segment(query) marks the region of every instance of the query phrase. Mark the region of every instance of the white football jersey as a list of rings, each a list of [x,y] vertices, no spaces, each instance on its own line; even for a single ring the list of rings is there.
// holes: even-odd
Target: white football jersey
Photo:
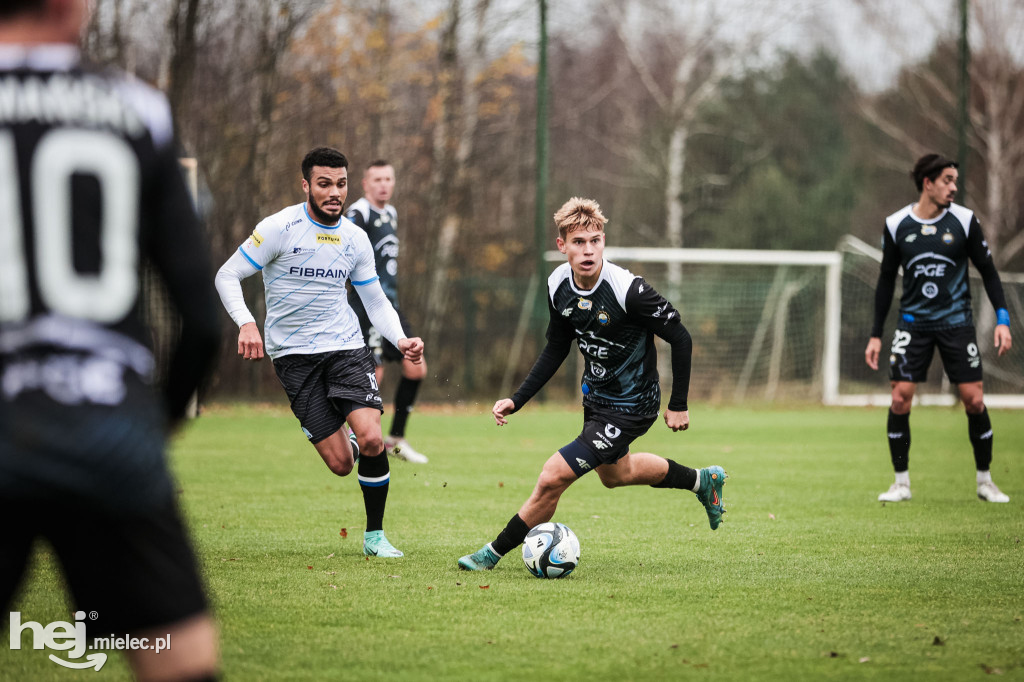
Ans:
[[[333,227],[317,223],[308,215],[305,202],[287,208],[261,221],[239,251],[253,266],[263,272],[267,312],[264,332],[267,354],[274,358],[297,353],[308,354],[360,348],[364,345],[361,329],[356,315],[347,302],[346,281],[350,279],[354,285],[365,285],[377,280],[373,250],[366,233],[344,217]]]

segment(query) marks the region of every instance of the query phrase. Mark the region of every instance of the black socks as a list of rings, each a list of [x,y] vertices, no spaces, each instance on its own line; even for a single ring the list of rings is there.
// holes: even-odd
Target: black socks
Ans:
[[[501,556],[503,556],[523,542],[530,529],[518,514],[512,517],[506,526],[491,544],[493,551]]]
[[[358,479],[363,493],[366,516],[366,531],[383,530],[383,519],[390,481],[388,456],[385,449],[380,455],[373,457],[362,455],[357,462]]]
[[[901,415],[893,413],[891,409],[888,414],[887,427],[888,440],[891,458],[895,472],[907,472],[909,464],[909,451],[911,442],[909,418],[909,413]]]
[[[421,381],[409,379],[403,376],[398,386],[395,397],[395,414],[390,429],[390,435],[397,438],[404,437],[406,423],[411,412]]]
[[[993,434],[987,408],[984,408],[982,412],[978,414],[967,413],[969,438],[973,448],[977,471],[989,471],[992,456]]]
[[[664,479],[659,483],[650,485],[651,487],[658,488],[663,488],[684,489],[693,491],[696,487],[698,471],[694,469],[681,465],[672,460],[667,460],[669,466],[668,471]]]

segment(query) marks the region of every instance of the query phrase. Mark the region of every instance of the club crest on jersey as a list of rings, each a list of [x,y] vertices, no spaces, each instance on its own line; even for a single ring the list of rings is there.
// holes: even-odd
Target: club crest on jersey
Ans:
[[[340,235],[332,234],[316,233],[316,242],[321,243],[340,244],[341,240]]]
[[[949,232],[943,233],[942,240],[943,242],[948,245],[953,243],[954,239],[953,235]]]
[[[597,313],[597,320],[599,324],[603,325],[607,325],[610,321],[610,315],[606,311],[602,310]]]
[[[264,238],[258,231],[254,229],[251,236],[250,240],[256,249],[261,246],[264,240]]]
[[[937,233],[937,228],[933,225],[922,225],[921,234],[927,236],[933,235]]]
[[[593,304],[591,300],[580,297],[578,303],[578,307],[582,310],[587,310],[591,309]]]

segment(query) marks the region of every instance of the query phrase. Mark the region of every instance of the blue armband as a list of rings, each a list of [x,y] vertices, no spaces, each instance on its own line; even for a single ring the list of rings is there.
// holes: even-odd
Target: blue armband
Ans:
[[[1010,319],[1009,312],[1006,308],[1001,308],[996,311],[997,319],[997,325],[1003,325],[1010,326]]]

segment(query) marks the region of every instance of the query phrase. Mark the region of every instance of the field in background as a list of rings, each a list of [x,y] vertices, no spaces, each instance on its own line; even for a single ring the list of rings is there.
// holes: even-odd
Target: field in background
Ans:
[[[459,572],[454,561],[494,537],[529,493],[544,459],[578,433],[580,412],[532,404],[500,430],[482,404],[453,412],[419,411],[411,421],[410,440],[432,458],[428,466],[394,462],[386,529],[406,559],[368,561],[361,555],[362,503],[355,479],[330,475],[285,407],[213,407],[176,441],[173,463],[221,627],[224,670],[226,680],[571,679],[606,680],[820,680],[824,679],[979,680],[998,672],[1006,679],[1024,679],[1024,514],[1024,421],[1018,412],[992,411],[996,452],[994,479],[1012,497],[1009,505],[984,504],[975,498],[972,460],[962,410],[917,407],[913,414],[912,501],[892,506],[874,500],[892,482],[884,435],[885,408],[706,409],[694,406],[691,431],[674,435],[659,423],[636,445],[689,465],[723,464],[732,477],[725,487],[726,523],[714,533],[692,493],[641,488],[606,490],[592,474],[568,490],[555,517],[575,530],[582,544],[582,565],[565,581],[541,581],[530,576],[516,554],[485,575]],[[0,646],[0,680],[126,679],[126,667],[116,653],[99,673],[65,670],[47,660],[47,651],[13,650]],[[16,610],[39,623],[68,619],[51,557],[43,550]]]

